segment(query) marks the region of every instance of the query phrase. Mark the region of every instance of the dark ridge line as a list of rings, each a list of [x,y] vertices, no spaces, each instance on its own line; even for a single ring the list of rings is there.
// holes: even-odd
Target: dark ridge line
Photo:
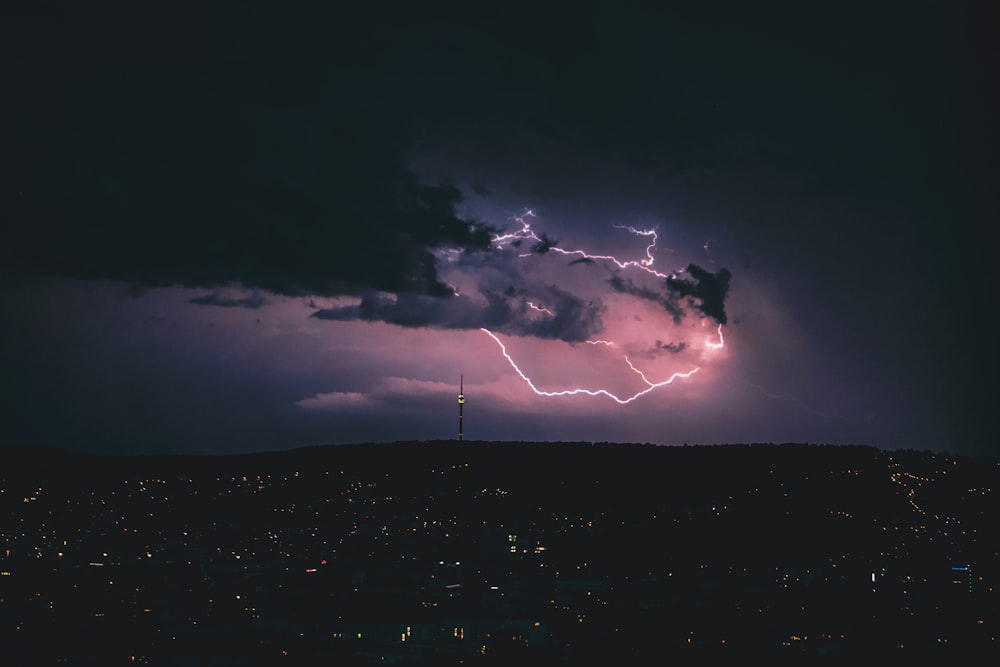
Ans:
[[[1000,463],[1000,456],[965,454],[955,454],[945,451],[919,450],[906,448],[884,449],[861,443],[844,444],[797,442],[752,442],[672,444],[608,441],[454,440],[406,440],[305,445],[285,449],[216,453],[185,452],[175,453],[151,452],[136,453],[116,452],[95,452],[58,446],[15,444],[0,444],[0,457],[9,464],[27,460],[38,460],[50,457],[61,463],[76,461],[82,464],[108,460],[120,461],[207,462],[215,461],[222,462],[244,459],[271,459],[321,455],[342,455],[346,453],[382,453],[386,450],[410,450],[422,449],[428,452],[443,450],[466,450],[482,452],[492,449],[545,449],[549,451],[557,449],[626,451],[713,451],[745,449],[832,451],[864,451],[873,453],[929,456]]]

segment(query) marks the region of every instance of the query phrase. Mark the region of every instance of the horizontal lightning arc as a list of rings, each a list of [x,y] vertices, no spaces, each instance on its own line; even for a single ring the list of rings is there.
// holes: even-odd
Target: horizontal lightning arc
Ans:
[[[545,307],[536,304],[530,301],[526,301],[526,305],[533,310],[544,313],[550,316],[554,316],[555,314],[553,311]]]
[[[592,390],[583,388],[579,388],[559,391],[545,391],[538,388],[533,382],[518,366],[508,352],[504,343],[490,330],[481,327],[481,330],[491,337],[499,346],[503,355],[515,371],[537,395],[549,397],[580,395],[598,396],[603,395],[621,404],[627,404],[656,389],[673,383],[677,378],[688,378],[698,371],[698,366],[685,373],[678,372],[673,374],[666,380],[659,382],[652,382],[638,369],[632,363],[626,355],[625,360],[629,367],[648,385],[645,389],[627,398],[620,397],[605,389]]]
[[[651,241],[646,248],[646,258],[641,260],[622,260],[610,255],[596,255],[583,250],[567,250],[554,245],[548,245],[545,251],[568,256],[576,256],[584,259],[609,261],[623,269],[630,268],[636,268],[662,279],[673,277],[683,269],[667,274],[651,268],[654,262],[653,250],[657,243],[657,234],[655,230],[639,229],[629,226],[617,226],[618,229],[624,229],[635,235],[651,237]],[[533,212],[529,210],[521,216],[514,217],[523,226],[520,230],[500,235],[496,235],[493,239],[493,243],[500,246],[510,242],[532,240],[541,243],[546,242],[531,229],[531,225],[523,218],[536,216]],[[522,258],[531,256],[534,252],[529,252],[518,255]]]

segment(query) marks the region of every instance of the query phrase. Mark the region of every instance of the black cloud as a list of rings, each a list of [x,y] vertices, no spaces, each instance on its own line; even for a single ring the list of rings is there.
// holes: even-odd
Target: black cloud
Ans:
[[[42,15],[18,17],[23,32],[12,45],[32,67],[10,77],[8,93],[19,102],[0,111],[9,135],[0,172],[0,271],[54,274],[83,279],[115,279],[146,286],[180,285],[210,287],[233,283],[286,295],[359,293],[366,289],[445,295],[451,291],[439,280],[434,250],[444,246],[474,253],[488,248],[492,228],[455,212],[462,195],[447,183],[422,183],[407,167],[408,154],[427,125],[448,120],[413,109],[413,91],[392,72],[356,66],[358,46],[372,53],[379,45],[343,33],[352,22],[328,15],[291,26],[280,17],[249,8],[236,18],[220,3],[207,3],[203,14],[191,17],[180,10],[81,11],[61,20]],[[229,25],[234,19],[252,26],[246,37]],[[435,106],[448,104],[434,89],[425,96]]]
[[[634,349],[629,351],[630,355],[651,359],[656,358],[664,354],[679,354],[688,348],[688,344],[683,341],[675,343],[671,342],[664,343],[664,341],[657,339],[652,347],[641,349]]]
[[[724,306],[730,285],[731,275],[730,271],[724,268],[715,273],[710,272],[694,264],[690,264],[686,270],[695,280],[690,280],[672,277],[667,279],[667,286],[674,293],[682,297],[688,297],[690,305],[713,319],[720,324],[727,324],[727,318]]]
[[[391,297],[374,293],[365,294],[357,305],[318,310],[311,316],[325,320],[352,320],[379,321],[406,327],[427,327],[457,329],[471,329],[486,328],[511,335],[531,336],[544,339],[556,339],[572,342],[583,342],[602,330],[604,306],[600,301],[586,301],[554,286],[548,286],[544,291],[545,306],[551,314],[543,313],[531,308],[523,293],[512,288],[502,292],[484,291],[485,304],[464,296],[444,299],[418,294],[401,294]]]
[[[674,354],[678,353],[687,348],[687,342],[673,343],[664,343],[658,339],[654,349],[657,351],[665,351]]]
[[[651,287],[636,284],[630,279],[622,277],[620,273],[615,273],[608,279],[608,283],[614,290],[659,304],[672,316],[674,322],[679,324],[685,313],[680,301],[686,298],[688,306],[721,324],[727,324],[725,304],[730,285],[731,275],[730,271],[724,268],[715,273],[706,270],[694,264],[690,264],[686,270],[694,280],[674,277],[667,278],[664,283],[667,289],[665,293]]]
[[[549,252],[553,247],[557,246],[558,242],[549,238],[544,232],[541,236],[539,241],[532,245],[531,252],[535,254],[543,255]]]
[[[190,299],[190,303],[201,305],[205,305],[225,307],[241,307],[249,309],[258,309],[266,303],[265,298],[259,294],[254,294],[250,296],[241,298],[235,298],[225,297],[216,293],[212,293],[201,297],[197,297]]]
[[[615,273],[608,280],[608,284],[616,291],[660,304],[672,317],[675,324],[679,324],[684,316],[684,312],[675,295],[669,292],[665,294],[649,287],[638,285],[628,278],[623,278],[619,273]]]

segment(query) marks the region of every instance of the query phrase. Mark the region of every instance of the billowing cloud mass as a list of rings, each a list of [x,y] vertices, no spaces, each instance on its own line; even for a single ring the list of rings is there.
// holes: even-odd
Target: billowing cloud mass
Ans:
[[[680,324],[684,314],[684,310],[676,298],[676,294],[666,290],[662,291],[646,285],[639,285],[630,279],[617,272],[608,279],[608,284],[616,291],[643,299],[660,305],[671,317],[675,324]]]
[[[456,213],[463,194],[447,182],[423,182],[406,163],[422,129],[407,112],[408,91],[392,88],[394,74],[342,68],[336,63],[381,46],[350,34],[348,11],[295,26],[260,17],[248,2],[245,16],[233,17],[222,4],[210,2],[196,16],[180,8],[159,10],[93,8],[78,12],[67,6],[61,19],[29,11],[5,24],[19,27],[4,39],[32,69],[20,68],[7,83],[18,104],[5,105],[3,120],[12,141],[5,142],[3,162],[17,167],[3,176],[0,252],[0,271],[122,281],[147,287],[240,285],[282,295],[336,295],[373,290],[439,295],[451,294],[439,277],[435,251],[444,247],[472,253],[488,248],[492,227]],[[261,20],[267,48],[232,26]],[[323,57],[309,54],[305,29],[329,49]]]
[[[52,272],[74,278],[122,280],[145,286],[216,286],[234,283],[283,295],[336,295],[371,289],[443,296],[451,292],[440,280],[434,251],[442,247],[474,252],[488,249],[492,229],[486,224],[459,217],[454,210],[462,196],[454,186],[419,186],[407,172],[364,173],[365,164],[345,164],[356,159],[330,144],[331,164],[318,166],[329,170],[331,181],[322,193],[302,191],[272,175],[258,174],[268,185],[247,188],[228,173],[219,178],[194,165],[176,182],[166,173],[143,175],[142,163],[97,163],[43,198],[27,197],[14,219],[6,224],[17,241],[0,245],[0,262],[8,270]],[[104,182],[126,182],[129,190],[142,189],[141,205],[107,190]],[[169,155],[185,148],[160,145],[162,137],[147,137],[150,152]],[[141,229],[148,227],[165,230],[149,238]]]
[[[545,293],[547,305],[544,312],[532,307],[522,294],[511,288],[503,292],[484,291],[477,299],[461,296],[445,298],[411,294],[390,295],[371,292],[363,296],[359,304],[318,310],[311,316],[326,320],[355,320],[378,321],[405,327],[424,327],[458,329],[473,329],[486,328],[507,334],[576,342],[584,341],[601,332],[603,305],[599,300],[586,302],[552,284],[535,291]]]
[[[617,272],[607,280],[613,290],[659,304],[672,318],[675,324],[680,324],[685,313],[681,299],[685,299],[688,306],[720,324],[727,324],[728,320],[725,309],[725,302],[730,288],[731,272],[724,268],[714,273],[706,270],[695,264],[690,264],[685,271],[690,274],[691,279],[681,277],[675,274],[668,277],[657,287],[637,283]]]
[[[230,297],[221,295],[217,293],[212,293],[203,296],[190,299],[191,303],[202,305],[225,307],[240,307],[250,309],[258,309],[267,302],[263,295],[257,293],[244,297]]]
[[[656,340],[654,350],[668,352],[672,354],[676,354],[683,351],[687,347],[687,343],[682,342],[680,343],[665,343],[659,340]]]
[[[713,319],[720,324],[726,324],[725,300],[729,290],[731,275],[730,271],[724,268],[715,273],[710,272],[694,264],[687,266],[687,272],[693,277],[694,281],[676,277],[667,278],[667,284],[671,291],[683,297],[689,297],[689,303],[695,308]]]

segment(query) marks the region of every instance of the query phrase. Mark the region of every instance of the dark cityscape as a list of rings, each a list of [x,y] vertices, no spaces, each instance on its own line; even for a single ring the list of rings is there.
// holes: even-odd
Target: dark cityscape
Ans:
[[[641,444],[489,442],[467,440],[346,445],[231,456],[108,456],[58,450],[5,448],[0,492],[0,636],[8,665],[550,664],[748,657],[982,657],[999,655],[1000,613],[997,602],[1000,461],[915,451],[882,451],[864,446],[769,444],[665,447]]]

